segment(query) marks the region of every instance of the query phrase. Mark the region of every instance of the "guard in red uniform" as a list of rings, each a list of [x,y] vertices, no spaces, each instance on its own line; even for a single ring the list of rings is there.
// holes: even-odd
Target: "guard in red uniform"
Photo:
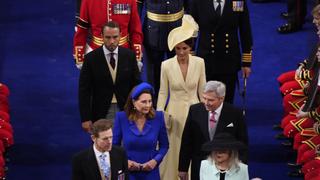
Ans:
[[[136,58],[138,62],[139,67],[142,67],[141,58],[142,60],[142,47],[143,35],[141,29],[141,22],[139,16],[137,12],[137,5],[135,0],[83,0],[81,6],[80,16],[77,25],[77,31],[74,38],[74,46],[73,53],[76,64],[78,68],[81,68],[85,54],[99,47],[104,43],[101,37],[101,29],[104,24],[109,21],[113,21],[117,22],[120,26],[121,30],[121,37],[119,45],[133,50],[136,52]],[[92,33],[92,38],[89,44],[90,45],[86,45],[87,39],[89,32],[90,26]]]

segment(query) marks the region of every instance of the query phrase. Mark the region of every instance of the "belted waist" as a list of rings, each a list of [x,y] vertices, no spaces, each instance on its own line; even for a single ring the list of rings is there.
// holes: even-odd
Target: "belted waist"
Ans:
[[[95,36],[92,36],[92,37],[91,41],[95,44],[99,46],[103,45],[104,43],[103,39]],[[119,45],[120,46],[124,44],[129,41],[129,33],[125,36],[120,38]]]
[[[183,9],[179,12],[172,14],[158,14],[147,11],[147,17],[152,20],[154,21],[161,22],[171,22],[176,21],[182,18],[184,14],[184,8],[181,8]]]

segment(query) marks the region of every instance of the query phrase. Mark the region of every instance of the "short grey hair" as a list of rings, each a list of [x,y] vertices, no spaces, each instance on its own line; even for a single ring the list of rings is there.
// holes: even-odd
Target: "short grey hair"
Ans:
[[[221,99],[224,95],[225,96],[226,91],[226,87],[225,84],[219,81],[208,81],[203,87],[203,91],[202,91],[203,93],[212,92],[216,92],[217,98]]]

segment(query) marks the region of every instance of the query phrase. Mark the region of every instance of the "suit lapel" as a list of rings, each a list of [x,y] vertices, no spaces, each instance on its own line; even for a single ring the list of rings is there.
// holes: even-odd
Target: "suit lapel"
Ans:
[[[124,53],[122,47],[118,46],[118,59],[117,64],[118,62],[117,67],[116,78],[115,85],[119,84],[118,83],[118,80],[119,78],[122,74],[127,64],[126,65],[127,61],[125,58],[126,58]]]
[[[204,7],[208,9],[209,10],[204,10],[204,12],[213,12],[210,14],[208,14],[208,17],[215,27],[218,24],[216,10],[215,11],[213,0],[206,0],[204,6]]]
[[[215,134],[222,133],[220,132],[225,132],[225,129],[229,121],[228,118],[225,117],[229,114],[227,113],[230,113],[228,108],[225,106],[227,106],[226,103],[224,103],[222,108],[221,111],[220,118],[219,116],[218,126],[217,126]]]
[[[101,176],[98,163],[97,162],[93,148],[94,147],[91,147],[88,153],[87,160],[87,165],[90,172],[93,178],[93,180],[101,180]]]
[[[104,52],[102,46],[99,48],[99,52],[100,51],[102,52],[98,54],[97,61],[98,61],[97,64],[100,68],[103,73],[111,84],[113,84],[112,76],[111,75],[108,65],[106,61],[107,61],[106,56],[105,57]]]
[[[177,56],[174,56],[172,60],[171,72],[175,75],[173,76],[176,77],[179,82],[180,85],[184,88],[187,93],[188,91],[188,89],[186,85],[186,82],[184,81],[182,73],[177,59]],[[190,73],[189,72],[190,63],[188,67],[188,72],[186,73]],[[187,76],[188,78],[188,75]]]
[[[201,112],[199,112],[199,122],[201,130],[204,135],[205,138],[206,136],[206,141],[209,141],[210,139],[208,125],[208,111],[206,110],[204,105],[202,103],[202,107],[200,109]]]
[[[187,74],[185,83],[186,85],[187,90],[186,88],[187,92],[188,90],[188,84],[193,82],[195,82],[191,80],[195,77],[194,76],[195,70],[193,70],[197,68],[195,67],[196,65],[192,58],[192,57],[189,53],[189,61]]]
[[[117,167],[118,167],[117,155],[113,149],[113,147],[109,153],[110,155],[111,172],[111,179],[117,179],[118,177]]]

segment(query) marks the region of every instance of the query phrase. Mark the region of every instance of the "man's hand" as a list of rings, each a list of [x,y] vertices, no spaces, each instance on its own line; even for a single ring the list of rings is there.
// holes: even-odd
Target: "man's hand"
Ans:
[[[131,171],[139,171],[140,169],[140,164],[136,162],[129,160],[128,161],[128,169]]]
[[[188,180],[188,172],[179,172],[178,175],[180,178],[180,180]]]
[[[297,118],[299,119],[303,118],[307,118],[308,116],[308,112],[305,112],[301,110],[304,108],[305,104],[303,104],[300,108],[296,115]]]
[[[138,68],[140,73],[143,73],[144,72],[143,63],[141,61],[137,60],[137,62]]]
[[[143,166],[142,169],[143,171],[147,171],[148,172],[152,171],[157,164],[157,161],[155,159],[151,159],[151,160],[141,165]]]
[[[83,63],[77,63],[75,64],[77,68],[81,70],[81,69],[83,65]]]
[[[90,133],[90,127],[92,126],[92,122],[90,119],[89,121],[83,122],[82,125],[83,130],[89,133]]]
[[[320,151],[319,150],[320,144],[318,144],[315,149],[315,154],[318,156],[320,156]]]
[[[241,79],[242,78],[249,78],[249,74],[251,73],[251,68],[249,67],[241,67],[242,73]]]
[[[299,78],[300,72],[304,70],[303,66],[299,66],[298,70],[297,68],[295,75],[297,75],[295,76]]]
[[[320,123],[319,122],[315,122],[313,126],[314,133],[315,132],[318,136],[319,134],[318,135],[316,130],[317,130],[317,129],[320,125]]]

